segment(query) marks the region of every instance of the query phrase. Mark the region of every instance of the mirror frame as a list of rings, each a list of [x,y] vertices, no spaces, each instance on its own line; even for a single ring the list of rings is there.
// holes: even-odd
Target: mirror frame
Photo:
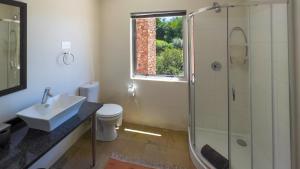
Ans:
[[[11,88],[5,89],[0,91],[0,96],[2,96],[10,94],[18,91],[23,90],[27,88],[27,4],[22,2],[11,0],[0,0],[0,4],[10,5],[12,6],[19,7],[20,9],[20,68],[21,66],[20,73],[20,84],[17,86]]]

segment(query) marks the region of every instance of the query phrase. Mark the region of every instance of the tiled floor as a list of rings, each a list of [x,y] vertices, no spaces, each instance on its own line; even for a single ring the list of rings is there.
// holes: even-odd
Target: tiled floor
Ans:
[[[103,169],[109,158],[112,156],[116,157],[120,159],[141,164],[145,164],[149,166],[157,166],[163,169],[195,169],[189,157],[188,144],[188,137],[186,132],[182,132],[137,125],[126,123],[118,130],[119,136],[114,142],[101,142],[97,141],[97,164],[95,169]],[[61,159],[57,161],[51,169],[88,169],[91,159],[90,133],[86,133],[83,137],[78,140],[77,143],[72,146]],[[124,127],[132,129],[141,130],[149,132],[158,133],[162,135],[161,137],[152,136],[124,131]]]

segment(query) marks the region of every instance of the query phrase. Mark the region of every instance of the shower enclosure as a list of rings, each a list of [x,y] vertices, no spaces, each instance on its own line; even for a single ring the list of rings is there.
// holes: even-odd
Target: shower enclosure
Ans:
[[[12,17],[14,18],[13,19],[5,18],[0,18],[0,66],[0,90],[2,90],[20,85],[20,52],[19,54],[20,48],[20,22],[17,15],[16,15]]]
[[[218,168],[221,162],[207,156],[204,152],[204,147],[208,146],[223,158],[224,168],[239,169],[291,169],[290,130],[290,99],[288,31],[287,1],[269,2],[247,2],[243,3],[232,3],[224,4],[215,3],[211,6],[205,7],[191,13],[188,20],[189,30],[190,88],[190,111],[189,126],[190,148],[193,161],[198,168]]]

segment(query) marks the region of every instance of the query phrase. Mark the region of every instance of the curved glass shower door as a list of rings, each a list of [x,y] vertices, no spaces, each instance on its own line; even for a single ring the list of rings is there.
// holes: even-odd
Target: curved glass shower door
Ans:
[[[216,10],[211,10],[195,16],[193,20],[194,34],[194,63],[195,65],[194,70],[195,80],[194,84],[195,114],[194,121],[195,119],[195,145],[196,151],[200,158],[205,161],[205,159],[202,155],[201,150],[204,146],[208,145],[223,156],[228,159],[228,106],[227,99],[228,95],[227,90],[228,86],[227,75],[227,10],[215,11]],[[210,163],[204,163],[210,167]]]
[[[248,169],[291,169],[290,142],[290,127],[289,64],[288,42],[287,3],[265,3],[263,4],[243,4],[221,5],[215,4],[210,7],[204,8],[195,13],[190,15],[190,53],[191,57],[190,110],[191,114],[190,119],[191,136],[194,150],[204,167],[213,168]]]

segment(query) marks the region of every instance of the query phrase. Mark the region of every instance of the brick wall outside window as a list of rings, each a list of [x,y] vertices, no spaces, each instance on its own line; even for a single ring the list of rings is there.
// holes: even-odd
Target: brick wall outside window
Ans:
[[[156,18],[138,18],[140,19],[136,19],[136,64],[136,71],[138,74],[149,75],[156,75]]]

